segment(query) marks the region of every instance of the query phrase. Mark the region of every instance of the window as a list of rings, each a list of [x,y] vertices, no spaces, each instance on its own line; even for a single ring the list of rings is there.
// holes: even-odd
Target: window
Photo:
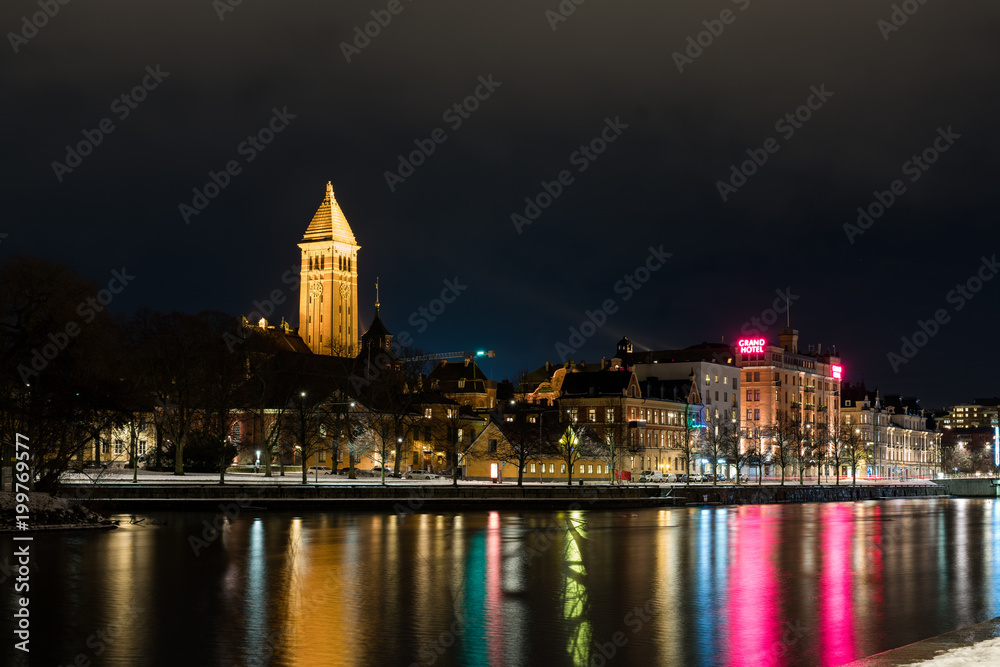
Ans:
[[[461,428],[457,429],[457,442],[461,443],[463,439],[463,430],[464,429]]]
[[[320,450],[318,456],[318,461],[321,463],[326,461],[326,451],[324,450]]]
[[[453,418],[454,414],[453,409],[449,407],[446,411],[446,415],[448,419],[449,419]]]
[[[748,402],[752,400],[752,390],[748,389],[746,391],[746,401],[748,401]]]
[[[235,422],[232,427],[232,440],[234,444],[239,444],[240,440],[241,432],[241,427],[239,422]]]
[[[754,409],[754,420],[760,420],[760,409]]]
[[[536,471],[536,465],[535,463],[531,463],[530,466],[530,471],[531,473],[535,473]]]
[[[549,473],[554,473],[554,464],[549,463]]]
[[[705,377],[705,381],[706,385],[707,386],[711,384],[710,374],[706,373]]]
[[[724,402],[728,402],[728,392],[724,392],[723,397]]]
[[[428,419],[432,418],[432,408],[428,407],[424,409],[424,418]]]
[[[593,474],[593,464],[588,464],[588,474]]]
[[[594,408],[589,408],[588,411],[588,421],[591,422],[596,422],[596,409]]]
[[[561,464],[560,474],[565,474],[566,472],[566,464]]]
[[[603,466],[599,465],[597,467],[597,473],[600,474],[602,473],[602,467]]]
[[[755,388],[754,393],[754,400],[756,401],[760,401],[760,390]]]
[[[147,451],[147,440],[140,440],[138,447],[138,454],[141,456],[145,455]]]
[[[746,420],[749,421],[752,419],[752,411],[749,407],[746,411]]]
[[[458,381],[458,388],[462,390],[465,386],[465,379],[461,377]]]
[[[581,469],[579,470],[580,474],[583,474],[585,472],[584,467],[585,469],[585,465],[584,464],[580,464],[579,468]]]
[[[497,439],[488,439],[488,453],[495,453],[497,450]]]
[[[759,371],[755,371],[753,381],[755,382],[759,382],[760,380],[760,373]]]
[[[719,392],[717,391],[715,391],[715,400],[718,401],[719,399]]]
[[[122,440],[116,439],[114,445],[114,451],[115,455],[120,455],[123,453],[124,447]]]
[[[105,440],[103,440],[101,444],[101,453],[104,454],[110,454],[110,445],[109,441]]]

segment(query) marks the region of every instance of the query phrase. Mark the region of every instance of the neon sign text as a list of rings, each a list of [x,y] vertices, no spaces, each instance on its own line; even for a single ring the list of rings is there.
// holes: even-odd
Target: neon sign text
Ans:
[[[832,377],[835,379],[842,379],[842,366],[838,365],[831,365]]]
[[[750,339],[741,339],[737,341],[740,354],[747,354],[764,353],[764,347],[767,341],[763,338],[752,338]]]

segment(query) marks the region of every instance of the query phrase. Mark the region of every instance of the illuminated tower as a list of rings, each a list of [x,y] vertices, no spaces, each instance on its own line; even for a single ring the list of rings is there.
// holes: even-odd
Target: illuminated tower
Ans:
[[[357,254],[360,248],[348,223],[333,194],[332,184],[328,181],[324,199],[308,227],[302,240],[298,245],[301,250],[301,281],[299,319],[299,335],[314,353],[347,357],[356,355],[358,350],[357,287],[358,283]]]

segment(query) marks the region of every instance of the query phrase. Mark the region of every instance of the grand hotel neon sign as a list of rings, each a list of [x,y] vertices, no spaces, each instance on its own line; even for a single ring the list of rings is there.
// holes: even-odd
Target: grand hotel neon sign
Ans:
[[[737,342],[740,354],[751,354],[764,353],[764,348],[766,345],[766,340],[763,338],[750,338],[746,339],[739,339]]]

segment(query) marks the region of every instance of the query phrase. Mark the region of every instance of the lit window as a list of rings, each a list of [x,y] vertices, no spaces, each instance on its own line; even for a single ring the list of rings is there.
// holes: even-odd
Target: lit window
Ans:
[[[536,465],[535,463],[531,463],[530,466],[530,471],[531,473],[535,473],[536,471]]]
[[[596,410],[595,408],[591,408],[589,409],[588,410],[588,421],[591,422],[596,422]]]
[[[561,464],[560,474],[565,474],[566,472],[566,464]]]
[[[424,418],[428,419],[432,418],[432,408],[428,407],[424,409]]]
[[[588,474],[593,474],[593,464],[590,464],[586,467],[588,467]]]
[[[600,474],[602,473],[602,467],[603,466],[599,465],[597,467],[597,473]]]
[[[580,474],[583,474],[584,472],[585,465],[584,464],[580,464]]]
[[[115,455],[120,455],[123,453],[124,447],[122,440],[115,440],[114,447],[114,451]]]
[[[554,473],[554,464],[549,463],[549,473]]]

